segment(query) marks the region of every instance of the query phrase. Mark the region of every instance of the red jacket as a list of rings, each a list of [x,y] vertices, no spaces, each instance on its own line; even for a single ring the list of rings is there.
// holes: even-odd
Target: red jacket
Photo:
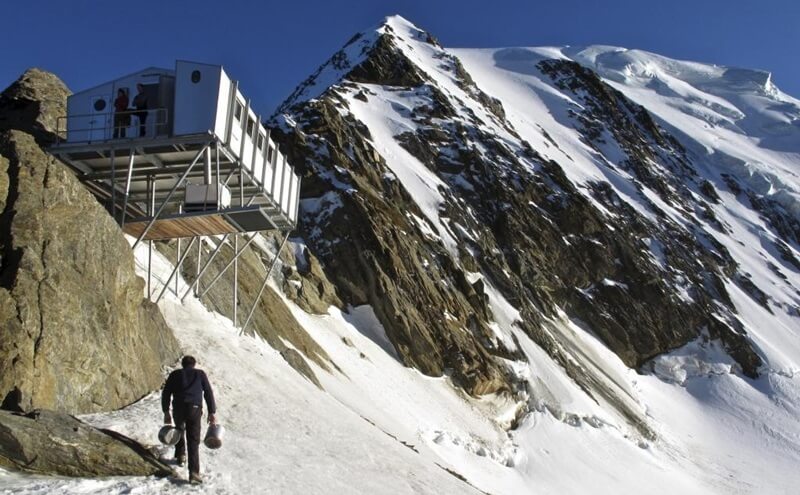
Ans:
[[[127,96],[123,94],[117,97],[114,102],[115,112],[123,112],[128,110],[129,101]]]

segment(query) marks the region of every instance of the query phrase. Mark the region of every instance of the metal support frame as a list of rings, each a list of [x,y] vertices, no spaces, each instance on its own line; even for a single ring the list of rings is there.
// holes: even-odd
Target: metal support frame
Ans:
[[[188,175],[201,157],[209,144],[207,143],[200,149],[184,173],[172,188],[170,192],[161,204],[158,210],[151,219],[134,244],[132,249],[135,249],[139,242],[143,239],[169,202],[172,196]]]
[[[211,157],[211,146],[205,148],[204,167],[204,185],[210,185],[212,180]]]
[[[220,145],[219,141],[215,141],[215,178],[216,200],[217,207],[219,210],[221,203],[221,197],[220,174],[220,160],[219,149]]]
[[[110,152],[111,184],[111,204],[109,209],[109,213],[111,214],[112,218],[116,219],[116,186],[115,188],[116,180],[115,155],[115,150],[112,148]]]
[[[237,326],[238,318],[238,260],[239,256],[238,255],[233,258],[234,266],[233,295],[233,322],[235,328]],[[238,234],[234,234],[234,252],[238,252],[238,246],[239,236]]]
[[[182,243],[182,239],[177,237],[177,239],[176,265],[180,264],[181,249]],[[179,287],[178,281],[179,281],[178,277],[175,277],[175,289],[174,291],[177,296]],[[179,210],[178,208],[179,213],[182,212],[182,206],[179,205]],[[188,246],[187,249],[188,251]]]
[[[247,317],[240,331],[240,335],[244,333],[248,325],[251,320],[255,310],[268,283],[272,271],[289,237],[291,231],[287,231],[280,246],[267,271],[259,291],[254,300]]]
[[[131,149],[130,154],[126,177],[122,214],[120,225],[124,227],[125,222],[125,218],[127,214],[128,204],[132,174],[135,158],[135,154],[133,149]]]
[[[172,279],[175,275],[180,269],[184,260],[189,254],[194,243],[197,239],[197,237],[193,237],[183,254],[179,259],[177,263],[164,285],[155,302],[156,304],[160,301],[167,289]]]
[[[202,247],[204,236],[200,236],[200,239],[198,243],[197,259],[196,268],[196,279],[199,284],[200,267],[202,256]],[[175,294],[178,295],[177,283],[176,288]]]
[[[151,239],[148,243],[148,255],[147,278],[147,288],[148,300],[150,300],[152,296],[152,289],[151,285],[152,275],[152,258],[153,242]],[[151,176],[148,176],[148,192],[151,194],[147,201],[147,214],[151,216],[154,209],[154,196],[155,182]]]
[[[234,258],[227,263],[225,267],[221,270],[202,292],[199,293],[198,297],[201,298],[211,290],[216,283],[229,268],[233,265],[235,261],[255,239],[259,232],[255,232],[251,236],[241,249],[238,250],[234,249]]]
[[[176,265],[177,265],[180,259],[182,248],[181,250],[182,243],[182,239],[178,237],[177,242],[176,261]],[[175,292],[177,295],[178,291],[178,279],[176,276],[175,283]]]
[[[196,296],[200,289],[199,283],[201,278],[205,273],[210,266],[213,261],[221,250],[230,234],[225,234],[218,245],[211,254],[209,258],[200,270],[195,280],[185,292],[181,298],[181,302],[183,302],[190,292],[194,289]]]

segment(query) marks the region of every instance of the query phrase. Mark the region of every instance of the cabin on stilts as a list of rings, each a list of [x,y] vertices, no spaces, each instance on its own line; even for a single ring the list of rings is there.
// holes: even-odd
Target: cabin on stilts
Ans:
[[[280,231],[284,240],[268,269],[260,291],[241,327],[244,332],[265,288],[271,271],[290,232],[296,226],[301,181],[240,89],[238,81],[232,80],[221,66],[177,60],[174,69],[148,68],[74,94],[67,99],[67,115],[58,120],[59,141],[49,150],[70,167],[82,182],[107,208],[125,233],[136,238],[134,249],[143,241],[148,242],[148,295],[155,295],[150,267],[153,241],[177,239],[178,251],[175,268],[154,300],[159,301],[175,279],[174,291],[183,301],[192,291],[202,297],[229,267],[234,270],[233,323],[239,327],[238,258],[261,231]],[[182,294],[178,291],[177,274],[189,251],[198,253],[196,278]],[[234,257],[219,275],[202,287],[201,278],[225,244],[232,246]],[[216,247],[203,261],[201,245],[205,237],[214,241]]]

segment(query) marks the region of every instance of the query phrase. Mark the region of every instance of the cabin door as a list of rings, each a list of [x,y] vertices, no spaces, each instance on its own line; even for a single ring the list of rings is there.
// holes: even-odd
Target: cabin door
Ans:
[[[104,95],[91,96],[91,117],[89,121],[88,137],[90,142],[102,141],[110,138],[112,125],[111,120],[111,115],[112,107],[108,97]]]

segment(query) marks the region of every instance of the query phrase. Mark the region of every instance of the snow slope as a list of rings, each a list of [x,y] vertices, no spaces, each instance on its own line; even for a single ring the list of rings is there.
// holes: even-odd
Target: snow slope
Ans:
[[[200,456],[207,483],[189,489],[196,493],[478,493],[479,489],[493,494],[558,493],[785,493],[800,480],[795,468],[798,462],[796,418],[800,392],[793,378],[773,374],[753,384],[731,373],[690,378],[681,386],[630,371],[599,342],[576,327],[570,327],[575,345],[596,356],[597,361],[648,405],[648,412],[661,426],[662,440],[652,444],[629,436],[621,424],[590,400],[521,332],[516,333],[535,367],[531,371],[548,387],[552,403],[534,411],[509,435],[502,427],[516,405],[496,396],[473,400],[458,392],[445,378],[430,378],[404,367],[359,328],[376,324],[369,308],[360,308],[347,316],[332,307],[329,316],[310,316],[287,301],[298,318],[342,370],[330,374],[316,367],[324,392],[293,371],[272,347],[254,337],[240,336],[230,321],[204,308],[196,299],[183,304],[169,291],[160,306],[182,345],[207,370],[218,395],[219,418],[226,427],[225,446],[216,452],[203,448]],[[0,489],[4,493],[183,493],[188,487],[168,480],[128,478],[81,480],[22,476],[0,470]],[[161,416],[158,394],[154,393],[119,412],[90,415],[83,419],[102,427],[115,429],[149,445],[155,443]],[[514,310],[494,296],[499,327],[513,333]],[[168,261],[158,254],[153,267],[162,281],[172,269]],[[137,251],[141,271],[146,256],[144,246]],[[449,474],[445,468],[464,476],[474,487]],[[555,403],[584,415],[555,410]],[[757,420],[769,417],[769,424]]]
[[[729,175],[755,192],[779,203],[797,222],[800,218],[797,201],[800,193],[800,101],[779,91],[771,82],[768,73],[678,61],[645,52],[612,47],[597,46],[585,48],[510,48],[487,50],[453,49],[480,87],[502,100],[510,120],[523,138],[548,157],[558,161],[575,184],[598,179],[608,182],[620,195],[646,217],[652,213],[631,191],[630,177],[621,171],[609,172],[606,165],[620,163],[614,156],[600,156],[586,145],[565,116],[570,107],[581,105],[559,90],[536,65],[546,59],[570,59],[595,70],[606,82],[646,109],[687,148],[693,166],[719,190],[721,201],[713,206],[714,213],[730,232],[722,233],[697,218],[707,232],[723,245],[754,283],[770,297],[770,314],[748,300],[739,288],[728,285],[748,331],[764,354],[772,370],[792,375],[800,369],[800,322],[797,311],[800,300],[800,272],[772,247],[779,236],[764,216],[726,187],[723,175]],[[686,215],[650,196],[678,224],[686,224]],[[554,137],[560,148],[545,145],[544,132]],[[796,241],[788,247],[796,258],[800,253]],[[623,178],[623,182],[608,178],[611,173]],[[784,278],[775,275],[776,266]],[[763,326],[765,318],[773,323]]]
[[[169,292],[160,307],[184,350],[198,358],[198,366],[206,369],[218,400],[218,419],[226,428],[225,445],[215,452],[201,447],[201,468],[205,474],[205,484],[190,491],[206,493],[365,493],[406,494],[479,493],[435,463],[437,458],[420,445],[418,438],[395,429],[383,431],[368,418],[380,419],[381,415],[367,408],[364,412],[344,406],[335,395],[321,391],[291,368],[269,344],[252,337],[240,336],[229,320],[210,312],[195,299],[182,306],[174,293]],[[362,347],[366,357],[361,358],[357,348],[339,349],[338,364],[368,362],[372,359],[388,361],[382,382],[397,381],[396,393],[387,399],[415,413],[409,422],[413,424],[429,410],[425,400],[439,400],[441,405],[437,412],[451,421],[473,426],[477,430],[494,431],[485,418],[467,408],[451,387],[400,366],[363,336],[353,343]],[[18,493],[185,493],[185,485],[167,480],[145,479],[72,480],[21,476],[0,470],[0,491]],[[112,428],[149,445],[156,443],[161,417],[159,393],[154,393],[121,411],[82,418],[98,426]],[[361,336],[338,314],[318,320],[305,316],[309,328]],[[155,277],[165,280],[173,267],[158,253],[154,260]],[[343,375],[325,377],[326,385],[348,386],[349,380]],[[137,249],[140,271],[146,264],[146,246]]]
[[[160,307],[183,347],[207,370],[219,397],[219,417],[228,430],[222,450],[200,452],[207,484],[190,490],[200,493],[460,493],[523,494],[528,493],[791,494],[800,486],[800,373],[800,272],[773,248],[779,236],[768,220],[727,186],[722,174],[728,174],[798,217],[800,150],[800,102],[776,89],[766,73],[677,61],[644,52],[611,47],[470,49],[444,50],[458,57],[479,88],[502,103],[516,136],[454,80],[435,47],[421,39],[416,26],[395,16],[347,46],[344,56],[327,64],[293,94],[291,103],[316,98],[365,56],[365,50],[389,25],[407,56],[461,107],[464,119],[477,116],[484,131],[500,137],[516,152],[525,140],[544,157],[556,160],[576,186],[602,180],[646,218],[656,218],[629,173],[615,166],[626,157],[612,142],[598,153],[575,129],[569,112],[583,105],[575,96],[557,87],[536,65],[546,59],[573,60],[597,71],[604,81],[649,110],[661,125],[680,140],[698,171],[718,188],[721,199],[712,209],[726,229],[722,232],[652,195],[646,196],[679,225],[698,224],[720,242],[769,299],[762,307],[733,282],[726,285],[741,321],[765,363],[760,379],[745,378],[717,341],[701,339],[654,360],[649,370],[631,370],[592,334],[589,325],[558,315],[546,322],[545,329],[577,363],[631,410],[646,419],[656,438],[642,436],[604,397],[588,394],[515,324],[521,315],[487,280],[487,290],[498,338],[516,344],[528,361],[508,361],[507,367],[530,384],[528,400],[518,403],[504,396],[467,397],[444,378],[430,378],[400,364],[371,308],[330,309],[328,315],[312,316],[286,300],[296,318],[340,368],[330,373],[312,365],[325,390],[320,390],[289,367],[276,351],[254,337],[239,336],[229,321],[189,298],[183,306],[168,292]],[[427,217],[416,220],[453,252],[458,237],[438,211],[444,182],[398,144],[394,137],[417,126],[408,111],[418,94],[361,83],[345,91],[351,114],[368,127],[375,148]],[[0,493],[180,493],[188,488],[157,479],[69,480],[24,476],[0,470]],[[85,418],[152,444],[161,418],[156,393],[121,411]],[[160,255],[154,267],[163,280],[172,268]],[[664,253],[652,242],[653,263],[664,263]],[[370,93],[370,104],[352,96],[361,89]],[[788,250],[800,257],[797,244],[788,242]]]

